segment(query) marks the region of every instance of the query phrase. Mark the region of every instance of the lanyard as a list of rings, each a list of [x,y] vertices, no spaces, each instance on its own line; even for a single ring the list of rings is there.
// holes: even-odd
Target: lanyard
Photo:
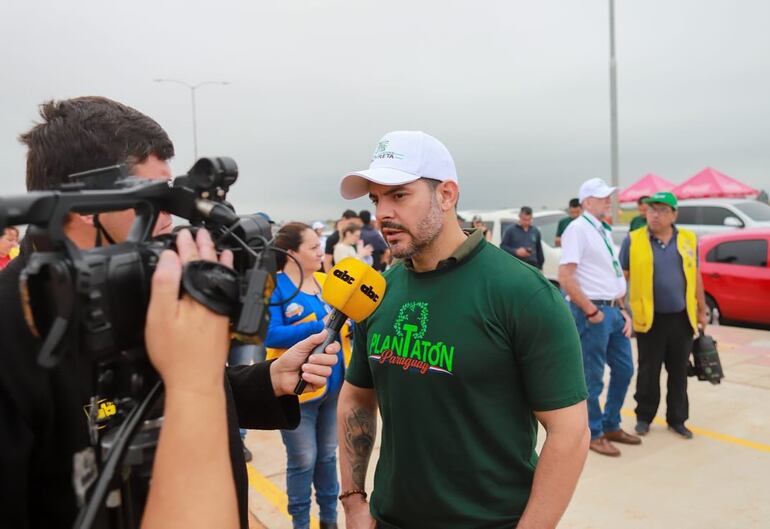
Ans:
[[[622,277],[622,273],[620,265],[618,261],[615,257],[614,252],[610,244],[605,230],[603,226],[598,227],[584,214],[580,216],[582,216],[592,227],[598,231],[601,236],[604,243],[611,257],[613,268],[617,277]]]
[[[609,242],[604,227],[598,227],[584,214],[580,216],[582,216],[592,227],[598,231],[601,236],[604,243],[613,260],[615,259],[614,252]]]

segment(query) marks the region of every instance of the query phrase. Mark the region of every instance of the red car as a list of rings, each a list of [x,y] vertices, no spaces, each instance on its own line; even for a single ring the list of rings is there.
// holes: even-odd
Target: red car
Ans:
[[[750,228],[704,236],[699,241],[699,263],[712,322],[718,319],[765,324],[770,324],[770,271],[768,255],[770,244],[770,228]]]

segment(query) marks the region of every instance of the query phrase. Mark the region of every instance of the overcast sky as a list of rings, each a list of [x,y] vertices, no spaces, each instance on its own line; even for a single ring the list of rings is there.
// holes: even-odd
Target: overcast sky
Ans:
[[[24,151],[15,138],[35,122],[38,103],[48,99],[100,94],[126,103],[158,120],[176,144],[175,175],[185,172],[194,160],[189,90],[179,85],[153,83],[160,77],[196,82],[225,80],[229,86],[205,86],[198,91],[198,142],[200,155],[229,155],[239,163],[240,179],[231,197],[239,212],[266,211],[278,219],[333,218],[348,206],[365,207],[367,200],[347,202],[338,197],[338,180],[346,171],[365,168],[378,139],[390,129],[420,129],[440,138],[454,156],[460,179],[462,208],[488,209],[523,205],[563,207],[585,178],[610,177],[609,148],[608,0],[473,1],[421,0],[228,1],[67,1],[3,0],[0,4],[0,177],[3,194],[24,192]],[[649,171],[678,183],[709,165],[756,187],[770,188],[770,1],[765,0],[616,0],[621,185],[628,185]]]

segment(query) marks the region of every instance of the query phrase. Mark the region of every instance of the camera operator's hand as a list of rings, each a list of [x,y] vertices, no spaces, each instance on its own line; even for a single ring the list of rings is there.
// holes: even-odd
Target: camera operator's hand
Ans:
[[[199,230],[195,242],[188,230],[182,230],[177,237],[177,254],[169,250],[164,251],[161,255],[152,279],[152,287],[146,327],[146,344],[149,357],[162,378],[167,392],[179,390],[205,392],[222,389],[224,373],[222,367],[225,363],[229,347],[229,321],[227,317],[216,314],[186,294],[180,300],[179,295],[183,264],[197,260],[217,261],[216,251],[210,236],[206,230]],[[222,254],[221,263],[232,267],[232,253],[227,251]]]
[[[297,343],[286,351],[270,365],[270,373],[274,391],[276,396],[293,395],[294,389],[299,381],[300,369],[302,373],[302,378],[307,384],[305,392],[314,391],[324,386],[332,372],[332,367],[337,363],[340,344],[335,341],[326,348],[325,354],[309,354],[318,345],[322,343],[328,331],[324,330],[320,333],[315,334]]]
[[[177,237],[178,255],[171,251],[163,251],[152,279],[152,287],[145,334],[148,355],[165,383],[164,420],[159,439],[148,498],[141,525],[142,529],[168,528],[201,529],[213,527],[235,529],[239,526],[236,496],[229,454],[223,368],[229,347],[228,318],[214,313],[188,296],[179,297],[183,263],[201,259],[216,261],[215,248],[207,231],[199,230],[195,244],[188,230],[182,230]],[[224,251],[221,263],[232,266],[232,254]]]

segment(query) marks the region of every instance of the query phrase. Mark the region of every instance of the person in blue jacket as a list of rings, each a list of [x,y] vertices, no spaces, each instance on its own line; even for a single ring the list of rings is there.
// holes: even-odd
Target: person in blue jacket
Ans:
[[[294,529],[308,529],[310,523],[311,485],[315,486],[317,500],[320,510],[320,529],[337,529],[337,512],[336,508],[339,489],[336,460],[337,439],[336,426],[337,399],[344,377],[344,366],[350,354],[349,328],[345,326],[340,334],[343,348],[326,386],[317,391],[300,396],[301,422],[295,430],[282,430],[282,438],[287,451],[287,482],[288,510],[292,517]],[[323,329],[331,309],[322,299],[321,291],[326,274],[320,273],[324,252],[317,233],[305,224],[293,222],[285,225],[278,231],[274,245],[290,254],[276,253],[278,270],[275,289],[271,299],[270,321],[265,341],[268,359],[277,357],[286,349]]]

